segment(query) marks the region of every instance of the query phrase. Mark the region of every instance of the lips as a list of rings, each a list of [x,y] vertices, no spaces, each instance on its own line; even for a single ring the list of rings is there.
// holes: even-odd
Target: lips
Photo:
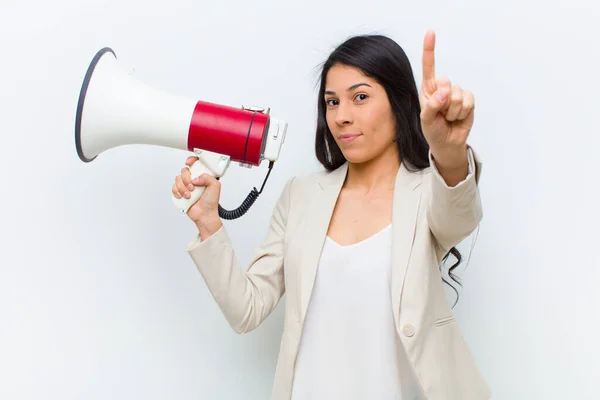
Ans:
[[[345,143],[348,143],[352,141],[361,135],[362,134],[356,133],[346,133],[338,135],[339,140]]]

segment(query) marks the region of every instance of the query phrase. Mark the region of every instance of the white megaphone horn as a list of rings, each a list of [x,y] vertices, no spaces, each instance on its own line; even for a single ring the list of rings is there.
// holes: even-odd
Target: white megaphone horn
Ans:
[[[194,152],[199,159],[190,168],[192,179],[206,172],[218,179],[224,175],[232,160],[246,167],[259,166],[263,160],[269,160],[269,169],[260,191],[253,189],[240,207],[232,211],[226,210],[219,205],[219,215],[225,219],[238,218],[246,212],[262,191],[274,163],[278,159],[287,129],[287,123],[271,117],[268,110],[256,107],[245,107],[237,108],[196,100],[161,92],[139,81],[132,76],[132,70],[126,71],[119,63],[113,50],[107,47],[97,52],[89,66],[81,88],[76,114],[75,135],[77,154],[83,162],[91,162],[102,152],[115,147],[128,144],[144,144],[164,146]],[[178,199],[172,195],[173,203],[185,213],[202,195],[205,187],[196,187],[191,193],[191,198]]]

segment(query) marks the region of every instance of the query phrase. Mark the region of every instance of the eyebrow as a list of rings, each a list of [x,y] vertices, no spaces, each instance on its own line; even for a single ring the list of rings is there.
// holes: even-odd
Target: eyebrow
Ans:
[[[371,87],[369,84],[362,82],[354,85],[353,85],[346,90],[348,92],[353,90],[361,86],[366,86]],[[330,95],[335,95],[336,93],[334,91],[328,90],[323,94]]]

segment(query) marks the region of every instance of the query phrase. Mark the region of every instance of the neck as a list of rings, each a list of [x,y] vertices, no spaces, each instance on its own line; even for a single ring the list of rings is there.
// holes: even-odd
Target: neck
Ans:
[[[390,148],[380,155],[368,161],[361,163],[349,163],[347,175],[344,187],[348,189],[359,190],[359,191],[369,193],[373,191],[386,190],[393,190],[396,177],[401,163],[399,157],[397,148],[394,143]]]

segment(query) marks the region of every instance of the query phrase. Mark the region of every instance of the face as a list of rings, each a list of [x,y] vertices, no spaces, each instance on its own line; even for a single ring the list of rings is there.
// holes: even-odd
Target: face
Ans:
[[[329,128],[335,140],[348,162],[353,163],[362,163],[373,159],[396,147],[394,142],[396,129],[395,121],[385,89],[373,79],[366,76],[357,68],[337,64],[330,69],[326,77],[325,95],[326,113],[326,120]]]

